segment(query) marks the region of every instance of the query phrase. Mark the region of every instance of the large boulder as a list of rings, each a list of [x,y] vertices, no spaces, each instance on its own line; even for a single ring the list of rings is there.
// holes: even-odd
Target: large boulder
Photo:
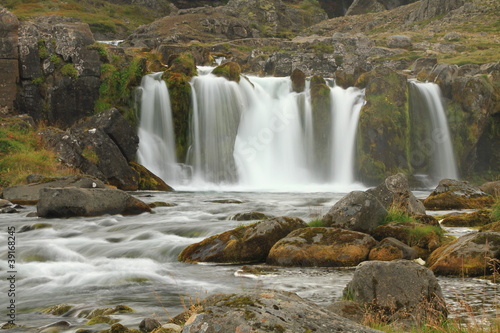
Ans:
[[[192,244],[185,248],[180,254],[178,258],[180,261],[193,263],[202,262],[235,263],[243,263],[264,262],[274,244],[294,230],[300,228],[304,228],[308,225],[299,218],[284,217],[271,218],[249,225],[236,228],[208,238],[198,243]]]
[[[16,96],[16,85],[19,80],[18,47],[18,33],[19,21],[13,14],[4,8],[0,8],[0,110],[5,108],[9,111],[13,109]]]
[[[3,188],[3,197],[13,203],[31,205],[36,204],[40,198],[40,190],[46,188],[62,188],[66,187],[87,188],[105,188],[104,183],[98,179],[87,175],[69,175],[71,176],[55,177],[47,177],[41,176],[33,177],[28,177],[29,184],[23,185],[19,185]],[[35,178],[35,181],[30,181],[31,178]]]
[[[467,181],[462,181],[450,179],[442,179],[439,183],[435,190],[424,200],[424,204],[427,209],[434,210],[468,209],[481,208],[491,206],[494,202],[494,198],[486,193],[475,187],[470,185]]]
[[[80,188],[69,187],[67,188],[45,188],[40,190],[40,199],[37,204],[37,212],[39,217],[53,218],[60,217],[87,216],[95,216],[111,214],[133,215],[151,211],[150,207],[140,200],[123,191],[114,189]]]
[[[257,290],[238,294],[218,294],[208,297],[199,304],[175,317],[171,321],[177,324],[183,325],[182,333],[215,332],[307,332],[328,333],[339,332],[362,333],[380,332],[349,320],[331,312],[316,304],[306,300],[291,292],[275,290]]]
[[[367,259],[371,248],[377,243],[370,235],[358,232],[336,228],[309,227],[296,230],[292,232],[287,236],[276,243],[270,251],[267,259],[267,263],[272,265],[287,266],[299,266],[303,267],[307,266],[326,267],[345,267],[354,266]]]
[[[397,260],[395,261],[368,261],[358,265],[354,273],[353,279],[349,282],[344,291],[344,295],[358,303],[381,320],[405,322],[409,325],[435,324],[446,318],[448,313],[442,291],[438,281],[431,270],[411,261]]]
[[[350,230],[371,233],[384,219],[387,215],[387,211],[380,202],[370,193],[359,191],[353,191],[338,201],[322,219],[323,225],[329,227],[337,227]]]
[[[436,274],[442,275],[465,276],[481,276],[492,273],[492,265],[490,265],[490,260],[494,260],[500,258],[500,232],[489,231],[471,233],[461,237],[435,250],[428,259],[428,267]]]
[[[394,208],[395,209],[403,212],[409,215],[425,214],[426,210],[422,202],[416,198],[410,190],[407,177],[399,172],[398,174],[387,177],[384,182],[375,188],[366,191],[378,199],[386,209]]]

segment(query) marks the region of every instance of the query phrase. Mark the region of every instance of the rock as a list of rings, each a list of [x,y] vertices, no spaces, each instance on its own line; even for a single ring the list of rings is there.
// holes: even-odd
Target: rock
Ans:
[[[215,76],[223,77],[230,81],[233,81],[238,83],[240,80],[241,69],[238,63],[230,61],[220,65],[213,69],[212,74],[217,75]]]
[[[40,312],[47,314],[55,315],[56,316],[61,316],[63,315],[73,308],[73,306],[68,304],[59,304],[61,305],[56,305],[49,308],[44,309]]]
[[[427,73],[431,72],[432,68],[437,64],[437,59],[435,58],[419,58],[413,63],[411,69],[413,73],[417,75],[424,69]]]
[[[389,237],[394,238],[415,249],[420,257],[427,258],[429,254],[440,246],[441,247],[443,230],[438,226],[431,226],[418,223],[404,222],[395,222],[382,225],[376,228],[372,234],[375,239],[379,241]]]
[[[419,21],[432,18],[436,16],[446,14],[453,10],[463,6],[466,1],[464,0],[422,0],[420,7],[415,11],[411,13],[408,19],[409,22]]]
[[[199,305],[197,312],[186,312],[181,314],[184,319],[181,324],[185,324],[182,333],[215,332],[314,332],[323,333],[344,332],[357,333],[380,332],[351,321],[326,310],[320,306],[304,299],[291,292],[275,290],[259,290],[238,294],[218,294],[207,298]]]
[[[292,90],[295,92],[299,93],[304,91],[305,87],[306,75],[302,71],[298,69],[294,69],[291,74],[290,78],[292,82]]]
[[[12,205],[13,204],[9,201],[4,199],[0,199],[0,208],[8,207]]]
[[[473,277],[486,275],[492,273],[488,258],[497,258],[500,248],[500,232],[490,231],[474,232],[461,237],[445,245],[434,251],[428,259],[428,267],[436,274],[442,275],[465,276]]]
[[[67,187],[86,188],[104,188],[106,187],[103,182],[98,179],[85,175],[69,175],[71,176],[55,177],[44,177],[36,183],[31,183],[27,185],[19,185],[8,187],[3,189],[3,197],[15,203],[32,205],[37,203],[40,198],[40,190],[46,188],[63,188]]]
[[[44,188],[40,190],[40,199],[37,204],[37,212],[39,217],[44,217],[48,218],[57,217],[88,216],[96,216],[108,214],[112,214],[133,215],[151,211],[148,205],[143,202],[120,190],[92,188],[93,189],[67,187],[69,188]]]
[[[494,202],[494,198],[486,193],[483,192],[478,188],[472,186],[468,183],[469,182],[449,179],[442,179],[439,183],[435,190],[424,200],[424,204],[427,209],[432,210],[468,209],[481,208],[491,206]]]
[[[374,196],[369,193],[360,191],[353,191],[338,201],[322,219],[323,225],[329,227],[337,227],[350,230],[371,233],[383,220],[387,215],[387,211],[383,206]]]
[[[275,243],[295,229],[307,227],[307,224],[299,218],[285,217],[275,217],[253,224],[236,228],[208,238],[198,243],[192,244],[185,248],[180,254],[178,258],[180,261],[192,263],[201,262],[240,263],[265,262],[270,250]]]
[[[417,1],[418,0],[354,0],[348,9],[345,15],[359,15],[368,13],[377,12],[388,10]]]
[[[401,35],[392,35],[387,38],[387,46],[390,48],[394,48],[407,49],[412,47],[412,45],[411,38],[407,36]]]
[[[139,328],[141,332],[148,333],[156,329],[157,328],[162,326],[160,322],[158,320],[151,318],[146,318],[142,320],[139,325]]]
[[[16,85],[19,80],[18,47],[18,32],[19,22],[16,16],[4,8],[0,7],[0,110],[5,108],[9,111],[13,110],[16,97]]]
[[[18,210],[14,209],[16,208],[11,207],[8,207],[0,209],[0,213],[5,214],[3,213],[8,214],[18,213]]]
[[[135,162],[129,162],[130,167],[137,172],[139,176],[138,185],[138,190],[143,190],[164,191],[168,191],[170,192],[175,190],[168,185],[159,177],[154,174],[144,166],[139,164]]]
[[[345,267],[354,266],[367,259],[371,249],[377,242],[369,235],[359,232],[335,228],[310,227],[296,230],[280,240],[273,246],[269,253],[266,263],[272,265],[286,266],[315,267]]]
[[[416,263],[404,260],[394,261],[370,261],[359,264],[354,273],[353,279],[349,282],[344,291],[344,295],[359,303],[361,307],[366,307],[371,314],[390,321],[408,322],[410,326],[434,323],[438,324],[447,317],[448,312],[440,285],[431,270]]]
[[[493,181],[491,182],[487,182],[483,184],[479,187],[480,190],[486,193],[495,197],[500,197],[500,181]]]
[[[270,218],[273,216],[269,216],[263,213],[257,212],[247,212],[245,213],[237,213],[232,215],[228,217],[228,220],[245,221],[258,220],[262,220]]]
[[[422,202],[417,199],[409,189],[408,180],[406,176],[400,173],[387,177],[384,182],[375,188],[366,191],[378,199],[386,209],[392,208],[410,215],[425,214],[426,210]]]
[[[358,303],[350,300],[341,300],[335,302],[327,307],[327,311],[328,310],[342,317],[353,321],[358,323],[362,323],[364,319],[364,312],[361,308]]]
[[[459,33],[455,32],[448,32],[444,37],[445,40],[450,41],[457,41],[461,39],[462,37],[463,36]]]
[[[442,226],[451,227],[474,227],[483,226],[492,222],[490,210],[482,209],[476,212],[468,213],[454,213],[446,215],[440,222]]]
[[[390,261],[398,259],[413,260],[418,258],[418,254],[416,250],[412,248],[400,241],[394,238],[390,237],[384,239],[381,241],[371,249],[367,260]]]

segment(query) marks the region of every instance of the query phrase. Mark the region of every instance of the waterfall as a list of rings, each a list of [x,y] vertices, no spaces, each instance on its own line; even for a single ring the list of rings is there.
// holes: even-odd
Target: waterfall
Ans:
[[[409,80],[410,102],[410,108],[413,127],[414,127],[412,137],[416,141],[413,146],[410,158],[412,165],[415,169],[427,171],[428,176],[435,182],[445,178],[458,179],[458,173],[446,114],[443,106],[440,89],[438,85],[434,83],[424,83],[413,80]]]
[[[331,83],[331,126],[326,135],[332,144],[321,162],[327,164],[322,168],[329,171],[326,178],[318,176],[318,162],[314,154],[315,132],[308,81],[304,92],[298,93],[292,91],[292,83],[289,77],[270,77],[242,76],[239,83],[213,75],[210,68],[202,67],[191,81],[193,110],[190,119],[189,149],[185,161],[192,169],[191,180],[184,184],[174,175],[163,172],[159,174],[167,183],[184,185],[188,188],[205,188],[211,184],[215,186],[228,186],[250,190],[299,190],[312,184],[316,188],[327,186],[329,190],[340,190],[355,183],[354,152],[358,118],[364,99],[364,91],[356,88],[343,89]],[[155,132],[145,127],[148,106],[144,98],[154,99],[153,94],[144,92],[154,88],[145,78],[142,86],[143,100],[140,132],[163,138],[165,132],[173,133],[164,125],[163,132]],[[141,162],[154,172],[161,169],[166,157],[158,152],[153,160],[146,159],[144,155],[152,156],[140,145]],[[169,146],[174,140],[173,136],[157,142]],[[153,143],[147,143],[147,148],[152,149]]]
[[[143,77],[139,90],[141,94],[140,103],[140,121],[138,133],[139,138],[138,157],[139,162],[161,178],[165,180],[171,180],[176,178],[179,170],[176,160],[174,132],[170,100],[168,90],[166,85],[162,78],[162,72],[150,74]]]

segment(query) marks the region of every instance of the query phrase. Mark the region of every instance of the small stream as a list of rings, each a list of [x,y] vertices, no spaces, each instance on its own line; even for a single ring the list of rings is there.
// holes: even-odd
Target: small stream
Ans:
[[[155,208],[155,214],[142,214],[138,216],[124,216],[118,215],[87,218],[51,219],[26,217],[35,207],[26,207],[18,214],[0,214],[0,257],[1,323],[7,321],[7,292],[9,288],[7,254],[7,229],[14,226],[16,230],[16,266],[15,297],[17,314],[16,323],[25,327],[11,331],[36,331],[40,327],[63,319],[73,324],[67,332],[73,332],[82,327],[86,320],[77,316],[85,310],[126,304],[136,311],[115,316],[123,325],[136,328],[142,319],[153,316],[163,322],[181,312],[194,301],[216,292],[231,292],[259,288],[267,288],[288,290],[319,304],[326,305],[340,298],[344,287],[351,279],[354,269],[314,268],[276,268],[270,275],[254,276],[235,274],[241,267],[237,265],[184,264],[177,261],[177,256],[187,245],[248,222],[231,221],[228,217],[236,213],[257,211],[274,216],[292,216],[302,218],[307,222],[326,213],[345,193],[322,193],[221,192],[213,191],[199,192],[142,192],[133,194],[146,202],[164,201],[173,206]],[[498,286],[488,281],[477,279],[439,278],[453,316],[471,317],[464,310],[463,304],[471,306],[477,318],[494,316],[498,302]],[[40,313],[41,309],[64,303],[71,304],[75,308],[64,318]],[[38,229],[22,232],[23,227],[37,225]],[[213,200],[234,200],[242,203],[220,203]],[[105,325],[91,328],[104,329],[110,326]],[[414,193],[424,198],[428,193]]]

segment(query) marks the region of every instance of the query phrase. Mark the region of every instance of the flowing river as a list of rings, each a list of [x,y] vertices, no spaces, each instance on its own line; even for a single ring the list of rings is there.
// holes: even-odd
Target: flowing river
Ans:
[[[153,317],[164,322],[181,312],[193,302],[215,292],[231,292],[259,288],[267,288],[288,290],[319,304],[326,305],[340,298],[344,287],[351,279],[354,269],[312,268],[277,268],[271,275],[251,276],[235,274],[241,267],[237,265],[194,265],[177,262],[177,255],[188,245],[215,234],[249,223],[229,220],[232,214],[244,212],[257,211],[274,216],[292,216],[301,218],[307,222],[326,213],[345,193],[314,192],[306,193],[190,191],[168,192],[141,192],[133,194],[148,203],[159,201],[169,203],[170,207],[154,208],[155,213],[136,216],[105,216],[89,218],[45,219],[25,216],[37,208],[27,206],[18,214],[0,214],[0,258],[1,322],[7,322],[8,291],[11,281],[6,280],[9,275],[7,240],[9,227],[15,227],[15,284],[16,324],[24,326],[10,331],[35,331],[41,327],[64,319],[73,325],[65,331],[73,332],[82,327],[87,320],[77,316],[81,311],[126,304],[136,312],[113,316],[126,326],[136,329],[142,318]],[[476,320],[497,315],[498,287],[491,282],[479,279],[439,278],[452,316],[472,317],[464,310],[470,305]],[[41,313],[41,309],[64,303],[74,305],[73,310],[64,317],[60,317]],[[429,192],[414,192],[418,197],[425,197]],[[91,329],[110,328],[106,323]],[[32,230],[24,231],[29,226],[38,227]],[[460,233],[469,230],[453,230]]]

